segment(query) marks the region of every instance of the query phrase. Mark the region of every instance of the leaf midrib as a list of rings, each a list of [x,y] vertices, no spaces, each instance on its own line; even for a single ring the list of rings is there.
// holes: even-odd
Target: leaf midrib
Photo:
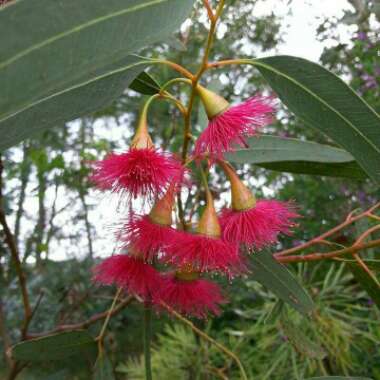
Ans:
[[[297,304],[298,306],[304,308],[302,309],[306,309],[303,305],[296,293],[294,292],[288,287],[286,282],[282,280],[282,278],[274,271],[269,267],[262,261],[257,260],[263,268],[273,275],[279,282],[281,284],[288,290],[289,294],[293,295],[294,299],[292,299],[289,295],[289,300],[293,303]],[[294,301],[296,300],[297,302]]]
[[[260,66],[264,68],[277,74],[278,75],[283,77],[294,83],[294,84],[302,89],[313,97],[315,98],[328,108],[342,119],[346,123],[354,129],[368,144],[374,148],[376,152],[380,153],[380,148],[373,144],[371,140],[366,137],[361,131],[338,111],[317,95],[299,82],[293,78],[285,74],[269,65],[259,62],[255,60],[250,60],[251,64],[255,66]],[[374,110],[369,107],[371,109],[375,116],[378,116]],[[354,93],[356,96],[358,94]]]
[[[32,108],[37,105],[58,96],[62,95],[66,93],[87,85],[98,80],[101,80],[109,76],[120,73],[133,67],[147,63],[151,63],[151,61],[141,61],[136,63],[114,70],[108,72],[102,75],[92,78],[91,79],[76,85],[70,87],[56,93],[49,95],[48,97],[42,98],[32,103],[26,105],[22,108],[0,120],[0,124],[5,121],[28,109]]]
[[[58,40],[87,28],[98,23],[136,11],[158,4],[163,3],[170,0],[152,0],[146,3],[121,10],[99,17],[75,27],[64,32],[58,34],[53,37],[47,39],[29,48],[22,51],[0,64],[0,71],[14,62],[33,52],[46,46],[53,43]]]
[[[244,148],[236,150],[234,151],[236,152],[231,152],[232,154],[242,152],[262,151],[287,151],[294,152],[294,149],[290,148],[279,148],[263,147],[265,148],[260,147],[260,148],[251,147],[249,148]],[[345,154],[343,155],[349,154],[342,149],[332,148],[330,149],[335,149],[337,154]],[[343,162],[348,162],[355,161],[353,157],[349,159],[348,156]]]

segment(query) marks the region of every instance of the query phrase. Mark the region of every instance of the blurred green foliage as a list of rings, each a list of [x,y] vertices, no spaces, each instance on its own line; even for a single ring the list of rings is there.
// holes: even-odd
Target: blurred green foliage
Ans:
[[[11,221],[26,272],[32,306],[42,297],[30,327],[31,332],[47,331],[59,324],[75,323],[107,309],[111,305],[114,289],[95,288],[91,283],[91,270],[99,254],[112,254],[113,247],[104,248],[97,238],[98,220],[91,220],[91,212],[96,206],[88,177],[90,170],[89,162],[105,155],[110,149],[122,149],[127,146],[142,100],[141,96],[129,90],[108,108],[88,117],[45,133],[37,139],[29,140],[5,153],[4,193],[5,209]],[[211,321],[197,322],[207,332],[239,355],[251,379],[270,380],[297,379],[320,375],[361,375],[380,380],[380,343],[379,311],[361,288],[345,265],[328,262],[321,264],[293,266],[293,270],[312,295],[318,309],[310,320],[280,305],[275,297],[252,280],[238,279],[231,284],[224,280],[230,299],[222,315]],[[259,197],[269,193],[283,200],[294,199],[299,205],[303,219],[292,237],[286,237],[278,248],[291,246],[304,241],[336,225],[353,209],[367,207],[378,199],[380,194],[370,183],[302,175],[296,176],[263,170],[255,167],[242,166],[240,173],[250,183],[252,177],[257,178],[255,189]],[[239,379],[239,373],[234,363],[208,344],[202,341],[183,325],[159,314],[153,324],[157,335],[154,343],[153,368],[156,379],[178,380]],[[325,49],[321,59],[323,64],[343,76],[376,109],[380,110],[378,51],[378,30],[372,30],[367,19],[357,21],[357,31],[366,35],[354,32],[350,43],[342,44],[335,32],[335,27],[341,20],[324,20],[318,31],[319,39],[333,39],[333,46]],[[228,2],[228,9],[213,50],[213,58],[250,57],[271,51],[282,41],[285,21],[272,14],[263,17],[255,16],[256,1],[233,0]],[[118,379],[143,379],[140,306],[135,302],[111,320],[106,338],[106,349]],[[164,56],[194,70],[202,52],[206,31],[206,24],[200,1],[190,24],[169,43],[142,51],[141,55]],[[17,341],[23,314],[15,272],[0,230],[0,302],[4,316],[7,334],[12,342]],[[206,73],[204,84],[216,83],[225,97],[237,101],[265,88],[263,81],[252,68],[235,66]],[[64,361],[29,366],[18,378],[26,380],[56,380],[91,379],[95,363],[79,357]],[[153,137],[166,148],[178,151],[181,129],[177,122],[177,110],[164,103],[153,104],[149,120]],[[278,122],[267,130],[273,134],[306,138],[318,142],[330,142],[322,135],[307,129],[284,109],[280,109]],[[167,67],[156,68],[150,72],[162,83],[175,76]],[[355,231],[349,230],[335,239],[337,243],[343,245],[353,242]],[[223,178],[217,172],[213,177],[212,189],[228,190]],[[64,251],[70,259],[56,263],[51,258],[55,250]],[[195,198],[192,192],[187,205],[202,207],[202,199]],[[88,330],[95,337],[101,326],[98,322]],[[193,123],[200,129],[202,118],[195,112]],[[0,362],[0,377],[4,379],[5,363],[3,356]],[[2,350],[4,336],[0,336],[0,345]]]

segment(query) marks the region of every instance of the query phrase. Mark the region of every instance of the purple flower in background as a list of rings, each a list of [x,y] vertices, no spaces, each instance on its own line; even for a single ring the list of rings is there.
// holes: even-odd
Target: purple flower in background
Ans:
[[[359,201],[362,205],[367,203],[367,198],[366,193],[362,191],[358,191],[357,196]]]
[[[359,31],[361,32],[358,32],[357,36],[357,40],[364,41],[365,41],[369,38],[368,37],[366,32]]]

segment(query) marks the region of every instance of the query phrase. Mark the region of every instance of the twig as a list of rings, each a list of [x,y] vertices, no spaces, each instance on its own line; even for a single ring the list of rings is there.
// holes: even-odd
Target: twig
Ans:
[[[164,307],[173,315],[178,319],[187,325],[197,334],[202,338],[210,343],[216,347],[226,355],[235,361],[239,369],[241,374],[241,378],[244,380],[248,380],[248,378],[244,368],[238,356],[223,345],[215,340],[211,337],[198,328],[189,320],[184,317],[166,304],[162,303],[163,307]]]
[[[11,358],[7,353],[9,349],[11,346],[11,341],[7,331],[5,314],[3,308],[3,304],[1,300],[0,301],[0,335],[2,339],[3,342],[5,359],[10,369],[11,367],[12,369],[13,361]]]
[[[371,248],[380,246],[380,239],[364,244],[360,244],[339,250],[334,251],[327,253],[314,253],[302,256],[301,255],[283,256],[276,256],[277,261],[284,263],[296,262],[315,261],[325,259],[329,259],[333,258],[347,254],[354,254],[362,250],[365,250]]]
[[[380,207],[380,203],[377,203],[369,209],[354,217],[352,216],[352,212],[350,213],[351,217],[347,217],[344,222],[329,230],[319,236],[312,239],[305,243],[299,245],[295,247],[278,252],[273,256],[278,257],[288,255],[296,252],[301,251],[314,245],[319,244],[323,241],[325,242],[326,238],[330,237],[336,233],[362,218],[366,217],[370,217],[375,210]]]
[[[187,160],[189,146],[191,139],[191,114],[193,109],[195,98],[197,85],[204,72],[208,69],[208,61],[211,48],[213,41],[217,23],[223,9],[224,4],[224,0],[221,0],[215,13],[210,20],[210,27],[207,39],[205,50],[201,64],[196,75],[191,77],[192,87],[189,101],[186,113],[184,117],[184,135],[182,149],[182,163],[185,164]],[[182,227],[185,231],[186,225],[184,218],[184,212],[181,198],[178,196],[177,198],[179,217]],[[205,3],[209,5],[207,0]]]
[[[3,182],[2,178],[3,170],[3,165],[2,160],[0,155],[0,224],[3,228],[5,236],[5,241],[10,251],[11,255],[16,271],[21,292],[22,296],[24,311],[24,320],[23,325],[21,328],[21,335],[22,339],[25,339],[27,332],[28,327],[32,316],[32,312],[30,304],[29,297],[26,284],[26,277],[22,267],[17,246],[13,235],[8,225],[4,209],[3,190]]]
[[[380,289],[380,283],[377,278],[374,274],[357,253],[356,252],[353,256],[358,265],[362,268],[377,285]]]
[[[212,20],[215,18],[212,7],[211,6],[209,2],[209,0],[203,0],[204,7],[206,8],[208,15],[209,19]]]
[[[61,325],[49,331],[40,333],[34,333],[28,334],[27,339],[31,339],[45,336],[60,332],[68,331],[72,330],[85,329],[90,326],[99,321],[106,318],[109,312],[108,310],[101,313],[96,314],[85,321],[80,323],[72,324]],[[110,315],[112,317],[120,312],[133,301],[134,297],[131,295],[122,301],[115,307]]]
[[[116,303],[123,289],[120,287],[117,291],[110,308],[107,312],[107,314],[104,322],[100,332],[97,338],[98,344],[98,355],[100,356],[102,355],[103,347],[103,342],[108,323],[110,319],[115,308]]]

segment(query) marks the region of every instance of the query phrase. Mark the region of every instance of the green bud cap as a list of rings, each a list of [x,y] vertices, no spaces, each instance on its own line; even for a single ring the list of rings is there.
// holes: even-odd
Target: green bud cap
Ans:
[[[147,116],[147,111],[148,110],[144,109],[141,114],[136,132],[131,144],[131,147],[137,149],[141,149],[152,148],[154,145],[148,131]]]
[[[210,191],[207,189],[206,199],[207,197],[207,202],[206,207],[199,221],[198,225],[197,232],[204,235],[217,238],[221,236],[221,229],[217,215],[214,205],[213,199]]]
[[[153,223],[165,226],[170,226],[172,223],[172,211],[175,199],[174,194],[174,185],[171,185],[164,196],[156,202],[151,211],[149,215],[150,218]]]
[[[181,270],[176,272],[175,275],[176,278],[183,281],[194,281],[198,279],[199,277],[199,272],[190,271],[192,270],[190,269],[188,270]]]
[[[233,210],[238,211],[243,211],[255,207],[256,203],[256,199],[254,195],[250,189],[240,180],[232,166],[226,162],[219,161],[219,163],[226,175],[230,182],[231,186],[231,205]]]
[[[197,86],[197,91],[203,104],[209,120],[224,112],[225,110],[229,108],[230,104],[224,98],[213,92],[200,85]]]

